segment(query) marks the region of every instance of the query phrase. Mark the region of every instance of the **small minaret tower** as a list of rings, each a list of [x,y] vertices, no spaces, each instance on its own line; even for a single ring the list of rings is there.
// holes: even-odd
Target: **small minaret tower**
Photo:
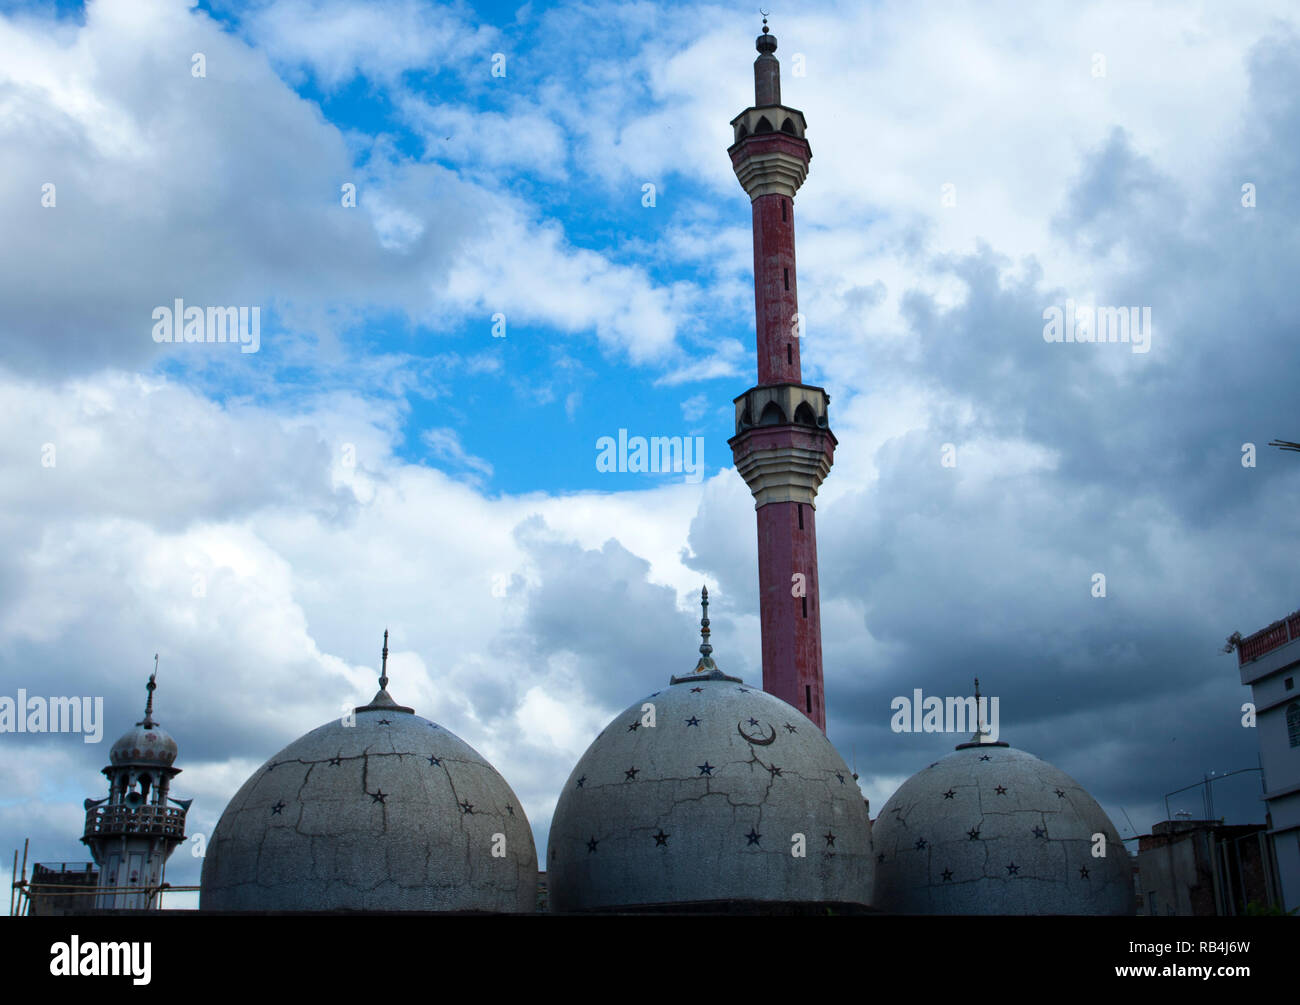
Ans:
[[[85,800],[86,818],[83,842],[88,845],[100,870],[95,907],[103,909],[151,910],[157,907],[167,858],[185,838],[185,819],[191,800],[176,800],[169,797],[170,780],[181,771],[173,766],[178,750],[176,742],[153,718],[153,694],[156,688],[157,659],[147,685],[148,696],[143,718],[110,748],[110,765],[101,772],[109,779],[109,796],[101,800]]]
[[[752,490],[757,511],[763,678],[763,689],[797,707],[825,731],[825,716],[814,500],[821,483],[831,468],[836,441],[827,423],[829,397],[824,389],[801,383],[800,340],[804,328],[797,301],[793,198],[806,176],[811,155],[803,113],[781,103],[777,40],[769,31],[765,16],[761,35],[756,39],[755,104],[732,120],[735,141],[728,151],[736,174],[752,203],[756,313],[757,385],[735,399],[736,434],[730,441],[736,468]]]

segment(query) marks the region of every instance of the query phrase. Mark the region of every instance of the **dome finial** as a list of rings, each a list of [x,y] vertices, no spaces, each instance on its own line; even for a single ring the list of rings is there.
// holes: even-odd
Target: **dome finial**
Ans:
[[[155,657],[155,667],[154,671],[151,675],[146,686],[148,694],[143,720],[137,725],[143,725],[148,728],[156,724],[152,720],[153,702],[153,694],[157,687],[156,680],[156,676],[158,669],[159,656],[156,652]]]
[[[389,682],[386,671],[387,660],[389,652],[388,647],[389,630],[385,628],[382,652],[381,674],[379,681],[381,690],[386,690]]]
[[[710,642],[710,620],[708,616],[708,596],[707,587],[702,587],[701,594],[702,615],[700,624],[701,644],[699,648],[700,657],[693,671],[685,676],[672,676],[669,682],[674,684],[697,680],[704,675],[709,679],[716,679],[741,682],[740,678],[729,677],[723,674],[712,659],[713,648]]]
[[[358,712],[367,711],[396,711],[414,714],[413,708],[398,705],[388,693],[387,689],[389,681],[386,668],[389,651],[388,645],[389,631],[385,628],[381,659],[381,674],[379,678],[379,690],[369,704],[357,707],[354,711]]]

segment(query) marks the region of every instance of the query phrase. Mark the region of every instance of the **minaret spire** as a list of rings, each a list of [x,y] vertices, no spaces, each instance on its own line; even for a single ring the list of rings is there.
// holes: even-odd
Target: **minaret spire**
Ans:
[[[156,677],[158,669],[159,655],[155,653],[155,668],[148,681],[146,687],[148,695],[143,719],[136,725],[142,725],[148,728],[154,726],[155,724],[152,718],[153,706],[153,696],[157,686],[156,681]]]
[[[801,342],[805,326],[798,306],[794,224],[795,196],[807,175],[811,155],[803,112],[782,104],[776,38],[771,33],[765,21],[755,44],[755,104],[732,120],[735,142],[728,150],[737,178],[751,200],[754,255],[757,369],[756,385],[734,400],[736,425],[730,444],[737,470],[753,492],[757,514],[763,673],[763,688],[794,706],[825,730],[815,518],[815,496],[832,463],[836,441],[828,425],[829,396],[824,389],[802,383]]]
[[[388,645],[389,632],[386,627],[384,634],[382,653],[381,675],[379,681],[381,690],[386,690],[389,682],[386,671],[387,660],[389,652]]]

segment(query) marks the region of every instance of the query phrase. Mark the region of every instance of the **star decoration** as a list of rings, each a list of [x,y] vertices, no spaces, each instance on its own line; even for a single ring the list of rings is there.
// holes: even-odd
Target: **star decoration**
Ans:
[[[698,686],[691,689],[691,693],[698,693],[702,692],[703,688]]]
[[[1013,862],[1006,867],[1010,875],[1014,875],[1018,874],[1019,870],[1019,866],[1018,866]]]
[[[701,775],[706,775],[711,776],[714,767],[706,761],[703,765],[698,766]]]
[[[267,773],[273,771],[276,766],[276,762],[271,762],[267,767]]]
[[[1055,792],[1059,799],[1066,797],[1064,791],[1058,788]]]
[[[433,755],[429,755],[428,761],[431,766],[440,766],[440,759]]]
[[[271,807],[272,815],[281,815],[282,811],[286,804],[281,800]]]
[[[513,806],[508,803],[506,807],[508,813],[512,818],[514,814]]]
[[[973,828],[967,832],[970,840],[979,840],[979,828]]]
[[[942,878],[944,882],[951,881],[953,874],[951,870],[947,868],[942,872]]]
[[[835,836],[832,832],[828,832],[824,837],[826,841],[827,845],[833,847],[835,842]]]
[[[980,758],[981,761],[989,761],[990,759],[990,755],[985,754],[987,755],[982,755]]]
[[[927,766],[927,770],[936,766],[938,762],[934,762]]]
[[[625,780],[630,781],[635,780],[636,775],[639,773],[639,769],[633,767],[625,770]]]
[[[378,720],[378,725],[390,725],[391,721],[386,719]]]
[[[1034,837],[1039,838],[1045,838],[1047,833],[1045,829],[1037,826],[1033,828]]]
[[[656,847],[660,847],[662,846],[666,847],[668,838],[670,835],[663,832],[661,827],[659,832],[654,835],[652,835],[656,843]]]
[[[639,720],[634,722],[628,726],[628,731],[634,731],[638,730],[641,724]]]
[[[944,799],[953,799],[955,795],[955,790],[951,789],[943,793]]]
[[[879,863],[884,863],[886,857],[883,852],[878,854],[877,859]]]
[[[650,697],[654,697],[659,695],[662,692],[655,692],[650,695]]]
[[[786,728],[788,732],[792,734],[797,732],[797,728],[789,723],[785,723],[783,728]]]
[[[747,846],[758,845],[761,839],[762,834],[758,833],[752,826],[750,832],[746,836],[748,842]]]
[[[1007,790],[1004,786],[999,785],[995,789],[996,794],[1005,795]]]
[[[585,774],[578,779],[576,784],[576,788],[582,788],[586,780]]]
[[[688,719],[684,721],[688,727],[699,726],[699,721],[694,715]]]
[[[431,728],[435,729],[439,728],[437,724],[432,722],[427,723]]]
[[[759,725],[759,721],[751,717],[748,721],[748,725],[755,726]]]
[[[341,756],[336,756],[329,759],[329,766],[341,766]]]
[[[590,853],[596,853],[599,841],[593,837],[587,842],[587,848]]]
[[[744,688],[738,688],[737,690],[741,693],[749,693],[749,690]]]
[[[769,773],[774,777],[781,776],[781,769],[773,765],[768,767]]]
[[[836,776],[840,784],[845,784],[845,779],[843,774],[839,772],[836,772]]]
[[[1089,879],[1089,869],[1085,866],[1080,866],[1080,878],[1085,879]]]
[[[924,838],[918,838],[914,846],[915,850],[923,850],[927,847],[927,843]]]
[[[473,805],[466,800],[459,804],[464,814],[472,815],[473,811]]]
[[[381,803],[381,804],[386,802],[386,793],[385,795],[380,788],[376,793],[371,794],[373,802]]]

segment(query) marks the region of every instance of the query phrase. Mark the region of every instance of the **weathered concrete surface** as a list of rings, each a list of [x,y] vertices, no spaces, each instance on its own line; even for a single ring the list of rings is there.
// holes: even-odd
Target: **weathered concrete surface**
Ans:
[[[583,756],[564,786],[551,825],[547,869],[552,911],[568,911],[708,901],[835,902],[866,905],[871,889],[873,861],[868,817],[862,795],[847,766],[818,727],[786,703],[748,684],[704,679],[671,685],[633,704],[608,725]],[[804,835],[806,857],[793,856],[795,834]],[[646,704],[654,706],[655,726],[643,725]]]
[[[877,857],[873,906],[884,912],[904,914],[1133,915],[1134,891],[1130,857],[1113,825],[1099,805],[1075,780],[1046,762],[1012,747],[985,745],[958,750],[913,776],[885,804],[874,824],[873,835]],[[1105,835],[1105,857],[1092,856],[1094,833]]]
[[[446,910],[528,912],[535,910],[537,866],[533,838],[522,807],[505,780],[478,753],[452,733],[416,715],[394,710],[357,711],[354,727],[333,720],[295,741],[258,769],[233,798],[216,827],[204,861],[200,908],[212,910]]]

